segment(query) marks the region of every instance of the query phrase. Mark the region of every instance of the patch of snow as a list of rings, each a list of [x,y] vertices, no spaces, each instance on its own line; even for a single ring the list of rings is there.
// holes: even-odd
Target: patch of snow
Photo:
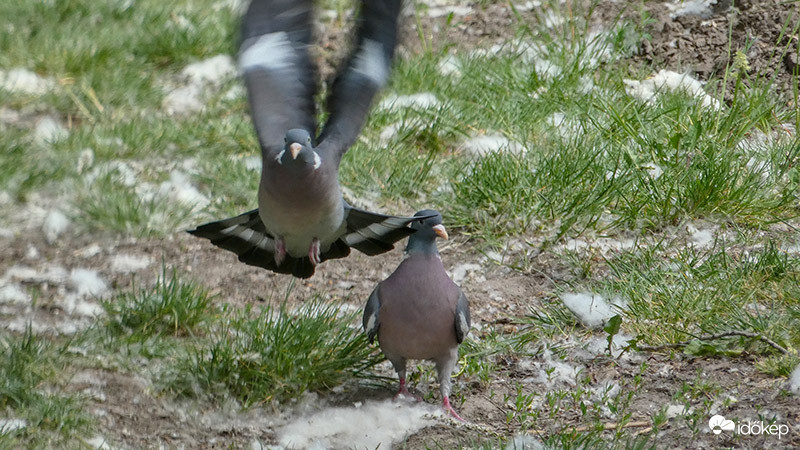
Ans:
[[[440,103],[439,99],[432,93],[425,92],[406,95],[387,95],[379,104],[378,108],[388,110],[397,110],[405,108],[420,110],[428,109],[437,107]]]
[[[60,211],[56,209],[52,209],[46,214],[42,228],[45,238],[48,244],[54,244],[60,235],[68,229],[70,222],[68,218]]]
[[[625,301],[619,297],[613,298],[610,302],[605,300],[601,295],[588,293],[564,293],[559,296],[567,307],[587,328],[594,329],[602,328],[609,319],[618,313],[617,310],[621,309],[625,309],[627,305]]]
[[[85,258],[90,258],[99,254],[102,250],[98,244],[94,243],[82,249],[77,251],[76,255]]]
[[[581,123],[571,118],[567,118],[565,114],[560,112],[556,112],[546,119],[546,123],[553,127],[558,133],[560,135],[567,138],[584,135],[585,131]]]
[[[663,173],[663,169],[652,161],[641,166],[642,169],[647,171],[649,177],[653,179],[658,179]]]
[[[37,121],[33,131],[33,137],[34,141],[40,144],[51,144],[59,141],[67,137],[69,134],[68,130],[54,118],[50,116],[45,116]]]
[[[696,248],[701,249],[711,247],[714,242],[714,229],[700,229],[693,224],[689,224],[687,227],[687,231],[689,234],[689,238],[690,244]]]
[[[454,16],[466,16],[472,12],[472,8],[468,6],[447,5],[445,6],[440,6],[432,7],[428,8],[427,12],[427,16],[431,18],[436,18],[450,15],[451,14]]]
[[[388,399],[383,401],[368,401],[353,407],[331,407],[299,418],[277,430],[278,441],[283,447],[301,449],[344,448],[392,448],[393,444],[399,442],[419,430],[435,423],[435,418],[443,415],[442,411],[437,407],[423,403],[409,404]]]
[[[546,448],[542,442],[538,439],[533,436],[525,434],[517,434],[505,445],[505,450],[545,450]]]
[[[567,240],[563,247],[567,250],[578,252],[588,249],[597,249],[604,254],[611,252],[619,252],[624,250],[628,250],[635,247],[637,242],[635,239],[618,239],[602,237],[594,239],[591,243],[583,239],[571,239]]]
[[[77,173],[83,173],[94,164],[95,155],[91,148],[86,148],[79,153],[78,161],[76,167]]]
[[[58,266],[53,266],[47,267],[44,271],[40,272],[28,266],[15,265],[9,268],[4,275],[4,279],[14,280],[23,282],[38,283],[63,284],[67,280],[68,274],[65,268]]]
[[[800,363],[793,371],[790,376],[789,383],[789,390],[794,394],[800,396]]]
[[[88,185],[94,183],[98,178],[108,176],[114,181],[131,188],[137,184],[136,173],[134,169],[127,162],[121,161],[110,161],[96,167],[86,174],[85,179]]]
[[[681,16],[693,15],[705,19],[712,17],[712,5],[716,4],[718,0],[675,0],[671,3],[665,3],[665,5],[670,11],[670,17],[674,19]]]
[[[0,418],[0,434],[4,434],[27,427],[27,422],[22,419],[12,419]]]
[[[189,82],[193,84],[210,84],[217,85],[236,75],[236,67],[232,58],[229,55],[221,54],[187,65],[180,73],[188,78]]]
[[[194,84],[190,84],[175,89],[167,94],[162,101],[162,107],[168,115],[185,115],[203,110],[205,106],[203,99],[204,95],[203,90],[200,86]]]
[[[82,268],[72,269],[68,281],[69,287],[80,297],[100,297],[108,293],[109,289],[105,281],[99,275],[97,271]]]
[[[122,273],[131,273],[139,271],[148,267],[152,261],[148,256],[139,256],[127,254],[115,254],[111,259],[110,267],[112,271]]]
[[[40,258],[40,254],[37,248],[29,243],[25,255],[25,259],[32,260],[38,259]]]
[[[554,358],[552,352],[547,348],[543,353],[542,358],[542,362],[534,362],[533,367],[539,370],[535,376],[527,380],[540,384],[544,384],[549,388],[559,383],[575,386],[578,377],[583,368],[582,366],[574,366],[558,358]]]
[[[664,91],[677,92],[684,92],[692,96],[701,100],[704,107],[710,107],[716,110],[720,109],[720,102],[706,93],[703,88],[703,83],[687,74],[681,74],[671,71],[662,69],[650,78],[641,81],[628,79],[624,79],[625,89],[629,96],[638,98],[649,103],[655,103],[659,94]]]
[[[469,138],[460,144],[460,148],[464,151],[475,156],[485,156],[489,154],[501,152],[505,150],[514,153],[519,153],[524,152],[524,147],[517,143],[512,141],[505,137],[500,135],[493,134],[491,135],[480,135]]]
[[[158,190],[158,194],[166,196],[174,201],[179,202],[192,207],[195,211],[203,209],[210,203],[209,199],[198,191],[191,183],[188,176],[182,172],[176,170],[170,173],[170,180],[162,182]]]
[[[460,60],[454,55],[449,53],[444,57],[440,60],[437,66],[439,73],[444,76],[451,76],[455,78],[460,78],[462,75],[462,69]]]
[[[261,156],[257,156],[253,155],[254,156],[249,156],[242,159],[244,165],[247,170],[257,171],[261,171],[262,167],[262,160]]]
[[[557,27],[561,25],[565,22],[565,19],[557,14],[553,10],[548,10],[545,15],[544,19],[544,23],[545,27],[549,28],[553,28]]]
[[[24,68],[15,68],[7,71],[0,70],[0,88],[12,93],[20,93],[32,95],[41,95],[53,89],[55,83],[49,79],[41,77],[35,73]]]
[[[88,439],[84,439],[84,443],[90,447],[94,449],[101,450],[111,450],[114,448],[108,443],[107,439],[99,435],[93,437]]]
[[[466,263],[455,266],[449,273],[450,277],[455,283],[460,285],[467,277],[468,273],[474,272],[483,271],[483,267],[481,265],[472,263]]]
[[[0,285],[0,304],[8,304],[29,305],[31,302],[31,296],[18,284],[6,284]]]
[[[602,337],[592,337],[586,346],[586,350],[596,356],[599,355],[605,355],[608,351],[608,342],[606,336]],[[611,356],[617,358],[621,356],[625,348],[632,337],[622,333],[618,333],[613,336],[611,346]],[[624,358],[628,359],[630,355],[630,352],[626,353]]]

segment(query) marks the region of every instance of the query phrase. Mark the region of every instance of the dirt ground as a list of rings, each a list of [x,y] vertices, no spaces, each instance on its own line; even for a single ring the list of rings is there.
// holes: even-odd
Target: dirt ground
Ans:
[[[360,309],[374,286],[394,269],[401,257],[400,248],[388,254],[369,258],[356,252],[346,259],[326,262],[311,280],[297,280],[238,263],[235,256],[180,231],[163,239],[118,239],[108,236],[70,235],[54,245],[46,244],[38,228],[30,231],[33,237],[26,240],[0,235],[0,268],[22,263],[40,269],[48,266],[83,267],[97,270],[116,289],[125,289],[134,281],[152,283],[162,261],[197,280],[218,296],[218,302],[241,306],[280,298],[293,285],[291,303],[306,301],[322,289]],[[733,417],[746,418],[770,411],[794,428],[791,435],[779,442],[769,437],[753,437],[746,440],[711,434],[704,422],[697,425],[700,432],[693,439],[689,424],[680,418],[672,419],[658,435],[658,448],[800,448],[800,410],[797,398],[778,395],[785,380],[772,378],[758,372],[749,358],[695,358],[680,354],[636,354],[618,360],[576,348],[567,352],[566,362],[583,368],[586,375],[597,382],[612,379],[625,388],[642,378],[631,404],[632,421],[647,421],[664,405],[676,403],[672,396],[684,385],[710,379],[738,400],[726,410]],[[711,17],[684,16],[672,19],[668,8],[659,2],[644,2],[644,7],[655,20],[645,28],[653,39],[643,42],[632,60],[638,64],[652,64],[654,71],[662,68],[693,72],[702,80],[720,76],[729,60],[728,33],[732,35],[731,49],[746,49],[751,74],[764,73],[774,80],[776,93],[790,101],[797,86],[791,74],[798,71],[796,55],[782,55],[775,42],[797,44],[797,36],[780,34],[790,14],[795,13],[789,23],[797,23],[797,4],[775,0],[759,2],[746,0],[734,8],[729,1],[720,1]],[[274,431],[262,411],[236,413],[200,403],[179,401],[158,392],[147,380],[98,369],[72,386],[78,393],[101,383],[103,395],[90,401],[90,409],[100,419],[100,432],[114,442],[133,448],[181,447],[190,448],[228,448],[231,444],[246,447],[254,440],[274,442]],[[451,270],[467,262],[481,267],[467,272],[461,284],[470,300],[477,335],[493,327],[503,333],[520,331],[506,319],[524,314],[550,296],[555,282],[567,282],[574,276],[566,265],[548,252],[534,259],[537,272],[519,273],[493,262],[478,250],[479,245],[458,234],[440,249],[445,266]],[[505,394],[514,395],[516,383],[533,376],[530,358],[507,358],[489,383],[459,379],[455,384],[461,415],[476,427],[445,423],[412,434],[402,446],[409,448],[468,446],[519,432],[506,422]],[[468,15],[456,17],[451,27],[445,25],[446,17],[422,18],[423,35],[437,42],[455,42],[464,48],[487,47],[512,37],[516,29],[511,9],[503,3],[475,8]],[[118,253],[149,257],[153,264],[136,274],[110,271],[109,259]],[[386,398],[393,393],[387,390],[361,387],[328,396],[331,405],[345,405],[368,398]],[[67,319],[64,312],[43,302],[26,315],[49,325]],[[338,57],[332,49],[339,48],[342,34],[333,30],[323,37],[323,68]],[[594,15],[599,24],[618,15],[628,2],[602,2]],[[552,429],[527,431],[535,437],[569,425],[580,426],[578,413],[551,422]],[[415,23],[409,17],[404,34],[405,52],[420,48]],[[637,1],[622,14],[638,18]],[[432,383],[416,387],[421,394],[436,390]],[[534,12],[521,12],[523,18],[533,20]],[[36,248],[39,257],[31,258],[30,247]],[[100,251],[85,251],[96,244]]]

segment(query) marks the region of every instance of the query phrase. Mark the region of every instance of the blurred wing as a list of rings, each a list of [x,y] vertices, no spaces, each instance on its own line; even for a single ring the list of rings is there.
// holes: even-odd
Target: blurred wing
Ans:
[[[468,300],[462,291],[459,288],[459,298],[456,305],[455,328],[457,340],[458,344],[462,342],[469,332],[471,324],[471,320]]]
[[[378,92],[386,83],[389,76],[391,62],[396,44],[397,22],[403,0],[361,0],[356,44],[343,69],[339,73],[333,84],[327,105],[330,115],[321,134],[319,141],[338,153],[335,157],[340,158],[354,142],[363,127],[373,99]]]
[[[354,248],[370,256],[387,252],[393,249],[396,242],[415,232],[408,225],[415,221],[421,221],[433,216],[400,217],[384,215],[355,208],[345,203],[346,225],[346,234],[340,239],[348,246]]]
[[[239,53],[239,66],[246,85],[253,120],[263,152],[278,152],[283,148],[286,131],[293,128],[303,128],[313,136],[316,132],[314,97],[316,90],[316,72],[307,51],[312,35],[312,0],[253,0],[242,20],[242,41]]]
[[[362,326],[367,335],[369,342],[372,343],[377,335],[379,324],[379,318],[380,300],[378,292],[379,286],[374,289],[369,298],[365,307],[362,319]]]

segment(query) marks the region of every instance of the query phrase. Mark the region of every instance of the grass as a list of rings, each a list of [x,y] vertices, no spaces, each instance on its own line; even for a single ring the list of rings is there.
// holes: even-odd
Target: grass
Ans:
[[[454,403],[488,390],[505,420],[505,438],[524,430],[544,430],[545,443],[556,448],[650,448],[667,422],[662,410],[647,418],[654,430],[639,437],[628,428],[600,429],[606,422],[625,424],[643,387],[635,375],[626,380],[621,393],[598,393],[592,380],[580,376],[575,386],[536,390],[520,382],[501,394],[491,387],[518,359],[540,358],[544,347],[565,355],[576,340],[592,338],[557,297],[567,290],[612,293],[628,300],[620,331],[639,346],[661,346],[697,358],[737,358],[774,377],[786,376],[798,363],[800,319],[797,254],[786,250],[796,243],[800,181],[798,136],[784,131],[785,124],[800,124],[800,116],[764,77],[747,73],[741,51],[735,64],[705,86],[714,98],[727,93],[721,109],[711,109],[684,92],[663,93],[651,104],[627,95],[625,80],[648,78],[652,68],[630,66],[627,59],[646,36],[647,14],[619,21],[598,34],[590,27],[592,10],[551,1],[536,15],[517,14],[503,47],[474,52],[421,31],[421,52],[399,55],[384,95],[432,94],[439,102],[428,107],[374,108],[360,138],[344,157],[339,180],[357,196],[370,199],[402,215],[430,206],[443,212],[447,226],[480,250],[516,248],[503,261],[515,275],[546,276],[552,281],[527,315],[509,318],[513,333],[491,323],[463,343]],[[0,124],[0,187],[22,212],[26,203],[48,198],[73,217],[77,234],[108,238],[172,239],[175,233],[209,219],[233,216],[254,207],[258,172],[245,163],[259,154],[245,98],[236,79],[205,88],[206,110],[174,118],[161,111],[163,98],[182,82],[179,72],[188,64],[220,54],[235,55],[235,12],[217,0],[187,1],[37,2],[10,0],[0,8],[0,69],[23,67],[51,80],[56,87],[41,97],[0,90],[0,104],[24,117],[18,124]],[[191,281],[179,266],[168,271],[165,264],[154,284],[141,281],[102,301],[106,316],[73,338],[4,334],[0,355],[0,406],[5,414],[27,420],[27,428],[0,437],[0,447],[57,446],[94,428],[81,399],[63,392],[63,374],[82,366],[153,380],[157,394],[172,400],[185,396],[211,402],[230,397],[246,406],[287,405],[307,391],[324,392],[350,379],[371,379],[377,355],[354,325],[354,317],[317,298],[292,311],[277,302],[261,308],[220,307],[229,297],[209,294],[202,280]],[[672,398],[698,408],[684,423],[696,438],[718,388],[696,378]],[[178,171],[210,202],[202,208],[182,203],[159,187]],[[626,251],[563,251],[565,240],[630,237],[638,244]],[[32,124],[47,114],[66,126],[70,135],[54,143],[37,143]],[[476,155],[467,150],[469,138],[488,135],[506,138],[520,150]],[[700,249],[686,244],[686,224],[706,224],[718,230],[716,243]],[[330,0],[323,3],[346,22],[347,2]],[[439,68],[444,58],[455,58],[458,74],[443,75]],[[410,374],[414,382],[434,379],[431,370]],[[86,354],[79,357],[63,349],[79,341]],[[701,337],[731,331],[751,333],[710,340]],[[329,288],[315,284],[309,296],[329,296]],[[1,227],[12,227],[11,217],[0,216]],[[461,26],[454,15],[443,26]],[[781,354],[762,337],[788,350]]]
[[[220,397],[231,395],[245,406],[267,404],[281,404],[297,398],[305,392],[331,389],[351,377],[371,377],[368,371],[380,359],[367,344],[366,339],[360,329],[351,327],[355,314],[342,314],[335,305],[316,300],[305,304],[291,313],[283,305],[277,308],[268,306],[256,314],[249,310],[234,314],[217,328],[208,340],[193,348],[176,366],[172,379],[168,381],[169,389],[184,394]]]
[[[60,369],[64,364],[64,349],[32,334],[29,328],[24,335],[5,338],[0,344],[0,410],[11,413],[10,417],[25,421],[25,427],[0,435],[0,445],[12,447],[25,446],[43,447],[62,446],[73,437],[91,430],[94,420],[84,411],[81,399],[76,396],[54,392],[60,381]]]

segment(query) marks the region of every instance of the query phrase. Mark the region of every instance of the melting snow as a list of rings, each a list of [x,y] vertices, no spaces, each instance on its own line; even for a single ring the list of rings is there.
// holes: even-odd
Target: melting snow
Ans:
[[[0,434],[4,434],[27,427],[27,422],[22,419],[8,419],[0,418]]]
[[[450,276],[455,283],[460,285],[467,277],[470,272],[483,271],[483,267],[481,265],[472,263],[466,263],[464,264],[460,264],[453,268],[449,273]]]
[[[396,110],[404,108],[421,109],[427,109],[437,107],[440,103],[437,97],[432,93],[428,93],[426,92],[400,96],[394,95],[388,95],[379,103],[379,109]]]
[[[54,143],[67,137],[69,133],[67,129],[62,126],[54,117],[46,116],[37,121],[33,133],[34,141],[41,144],[50,143]]]
[[[100,297],[107,293],[109,289],[105,281],[99,275],[96,271],[81,268],[71,270],[68,282],[69,287],[73,289],[78,296],[84,297],[88,296],[95,297]]]
[[[719,101],[708,95],[702,87],[703,83],[687,74],[681,74],[667,70],[661,70],[650,78],[641,81],[628,79],[623,80],[626,86],[626,92],[630,95],[649,103],[655,103],[658,94],[663,91],[684,92],[694,97],[702,100],[703,106],[715,109],[719,109],[720,105]]]
[[[671,419],[680,416],[685,416],[691,414],[693,408],[682,405],[675,404],[671,404],[667,406],[665,414],[667,419]]]
[[[24,305],[31,303],[31,296],[18,284],[4,284],[0,286],[0,304],[8,304],[6,303]]]
[[[714,229],[700,229],[693,224],[688,224],[687,229],[689,236],[690,244],[695,247],[700,249],[707,248],[713,245],[714,241]]]
[[[716,4],[718,0],[676,0],[672,3],[665,3],[665,5],[671,12],[670,17],[673,18],[689,15],[694,15],[704,19],[711,17],[712,13],[712,5]]]
[[[580,366],[574,366],[558,358],[553,358],[552,352],[547,348],[543,353],[542,358],[542,362],[533,362],[533,368],[538,370],[537,375],[526,380],[545,385],[549,388],[554,386],[557,383],[564,383],[572,386],[576,386],[576,380],[579,374],[584,369]]]
[[[232,77],[236,74],[236,68],[232,58],[228,55],[221,54],[201,61],[190,64],[183,69],[181,73],[188,78],[190,83],[198,85],[206,83],[213,84],[219,84],[225,80]]]
[[[594,329],[600,328],[612,317],[617,314],[614,308],[623,309],[626,307],[626,302],[622,299],[617,297],[612,299],[610,303],[601,296],[597,294],[585,293],[565,293],[560,296],[564,303],[587,328]]]
[[[111,270],[115,272],[126,273],[130,273],[139,271],[149,266],[152,262],[150,258],[146,256],[139,256],[127,254],[115,254],[111,259]]]
[[[513,436],[515,437],[506,444],[505,450],[545,450],[545,447],[541,441],[531,435],[521,434]]]
[[[333,407],[299,418],[278,430],[276,434],[281,445],[288,448],[312,448],[316,449],[329,448],[391,448],[393,444],[402,440],[411,434],[436,422],[435,417],[442,416],[441,409],[424,403],[412,404],[387,399],[383,401],[367,401],[363,404],[357,403],[352,407]]]
[[[462,69],[460,60],[456,56],[452,54],[448,54],[443,58],[441,59],[437,66],[440,74],[444,76],[452,76],[456,78],[461,77],[462,73]]]
[[[159,194],[167,196],[173,200],[192,207],[196,211],[204,208],[210,203],[209,199],[198,191],[191,183],[188,176],[182,172],[178,171],[171,171],[169,181],[162,182],[158,190]]]
[[[512,141],[505,137],[500,135],[480,135],[469,138],[460,145],[461,149],[475,156],[485,156],[492,153],[496,153],[505,150],[515,153],[519,153],[524,151],[524,147],[517,143]]]
[[[795,394],[800,396],[800,363],[792,373],[790,377],[790,382],[789,387],[791,392]]]
[[[201,111],[204,107],[202,87],[194,84],[184,86],[180,87],[172,91],[163,98],[162,107],[168,115],[183,115]]]
[[[49,211],[45,217],[42,229],[46,240],[50,245],[54,244],[60,235],[68,229],[70,223],[69,219],[59,210],[54,209]]]
[[[41,95],[51,90],[54,86],[54,81],[41,77],[33,72],[23,68],[15,68],[8,71],[0,70],[0,88],[13,93],[15,92],[33,95]]]

